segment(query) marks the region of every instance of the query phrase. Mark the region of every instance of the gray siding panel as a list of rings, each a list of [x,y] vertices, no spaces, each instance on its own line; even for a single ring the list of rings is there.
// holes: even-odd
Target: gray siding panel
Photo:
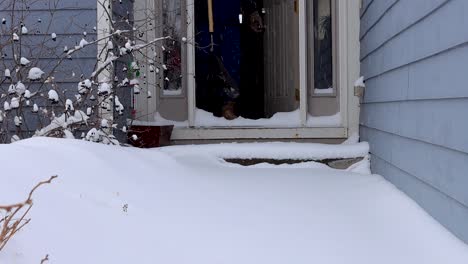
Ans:
[[[398,0],[392,4],[390,0],[373,0],[362,13],[361,38],[361,72],[366,78],[366,89],[361,112],[361,138],[370,142],[373,161],[372,166],[373,171],[384,176],[416,201],[445,226],[464,241],[468,243],[468,122],[466,118],[468,111],[468,76],[467,72],[468,48],[468,0]]]
[[[382,6],[378,8],[384,10],[385,15],[378,24],[373,27],[366,35],[366,40],[361,50],[361,57],[369,56],[369,53],[373,52],[387,41],[396,36],[410,27],[450,0],[415,0],[409,1],[405,0],[396,2],[394,6],[389,0],[380,0],[373,3],[374,6]],[[377,12],[382,12],[381,10]]]
[[[371,146],[371,153],[380,157],[389,163],[411,174],[415,177],[462,204],[468,208],[468,192],[465,190],[468,185],[468,177],[465,176],[468,169],[468,154],[451,150],[446,148],[407,138],[370,128],[363,128],[365,134],[371,135],[375,141],[385,142],[375,147]]]
[[[96,9],[96,5],[97,1],[95,0],[63,0],[59,1],[55,0],[41,0],[37,1],[16,1],[15,6],[15,10],[39,10],[62,9],[75,9],[79,10],[88,9]],[[13,9],[11,4],[13,1],[5,0],[0,2],[0,10],[9,10]]]
[[[452,231],[457,236],[463,240],[468,242],[468,227],[465,220],[468,219],[468,208],[466,207],[427,184],[421,181],[417,178],[382,159],[375,155],[372,155],[372,167],[382,173],[386,179],[390,181],[398,188],[406,193],[431,215],[448,229]]]
[[[370,103],[411,100],[437,99],[448,98],[464,98],[468,97],[468,93],[466,75],[466,67],[468,59],[468,44],[465,44],[419,61],[414,63],[382,74],[366,81],[367,85],[373,88],[367,90],[365,96],[365,102]]]
[[[468,153],[468,121],[466,121],[466,116],[468,112],[468,97],[461,99],[425,100],[381,103],[369,103],[364,105],[361,117],[361,123],[369,127],[403,136],[408,138],[420,140],[428,143],[463,152]]]
[[[363,70],[367,72],[368,78],[373,77],[391,70],[437,54],[446,50],[468,42],[468,27],[460,26],[468,24],[468,18],[466,15],[468,12],[468,1],[458,0],[451,0],[433,13],[388,41],[373,52],[367,56],[363,57],[361,63]],[[365,38],[361,43],[368,43],[374,40]],[[390,21],[400,21],[397,17],[386,23],[393,23]],[[416,6],[409,10],[418,10],[419,7]],[[383,34],[380,38],[387,38]],[[404,13],[400,15],[411,16]],[[458,28],[452,25],[460,25]],[[383,19],[380,23],[384,23]]]
[[[20,37],[23,45],[21,54],[32,61],[32,66],[38,66],[47,73],[54,68],[57,62],[57,58],[63,56],[64,46],[72,48],[78,44],[83,37],[90,42],[96,39],[96,33],[94,29],[97,25],[97,0],[69,0],[61,1],[51,0],[29,1],[15,1],[14,7],[11,0],[7,0],[0,3],[0,18],[6,18],[6,25],[0,25],[0,30],[5,33],[0,40],[4,44],[11,36],[5,32],[10,32],[12,25],[17,27],[22,20],[30,32]],[[64,92],[67,98],[73,98],[76,93],[76,86],[82,74],[86,77],[90,76],[96,63],[97,53],[97,45],[91,45],[72,55],[72,60],[65,60],[55,71],[54,76],[57,84]],[[23,126],[24,133],[18,136],[24,138],[29,136],[44,123],[43,116],[26,112],[25,121]],[[13,57],[11,48],[3,49],[4,63],[7,67],[11,67]],[[32,92],[38,91],[40,85],[35,83],[26,83]],[[45,106],[45,99],[40,97],[34,99],[31,103],[36,103],[40,106]],[[51,33],[57,33],[57,41],[51,40]],[[42,86],[40,92],[47,92],[47,86]],[[16,130],[11,126],[10,131]],[[84,37],[83,32],[88,33]],[[1,88],[5,89],[6,84]]]
[[[360,27],[361,29],[360,38],[362,38],[370,31],[372,27],[376,25],[376,24],[392,6],[398,2],[400,0],[388,0],[384,1],[375,1],[374,4],[367,6],[367,9],[361,18],[361,23]]]

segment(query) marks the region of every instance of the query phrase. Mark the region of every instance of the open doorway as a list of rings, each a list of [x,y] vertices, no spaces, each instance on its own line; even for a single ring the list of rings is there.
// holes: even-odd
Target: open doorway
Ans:
[[[253,120],[273,117],[276,113],[296,111],[299,107],[299,19],[297,1],[291,0],[195,0],[195,37],[197,45],[195,50],[196,64],[196,105],[198,109],[228,120],[245,119]]]

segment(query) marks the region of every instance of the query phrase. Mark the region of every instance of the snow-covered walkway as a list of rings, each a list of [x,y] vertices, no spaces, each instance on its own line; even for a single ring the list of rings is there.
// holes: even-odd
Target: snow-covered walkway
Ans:
[[[392,264],[439,263],[468,264],[468,247],[441,226],[412,201],[380,176],[367,174],[360,168],[357,172],[332,170],[316,163],[288,166],[259,165],[247,168],[225,162],[218,157],[224,153],[231,158],[237,152],[246,156],[262,153],[259,148],[281,155],[294,155],[298,158],[314,154],[314,148],[323,148],[331,153],[354,154],[367,149],[365,144],[344,146],[335,151],[321,145],[223,145],[203,147],[175,147],[159,150],[144,150],[106,146],[80,141],[36,138],[0,147],[1,168],[0,175],[0,205],[23,201],[34,184],[53,175],[59,175],[57,181],[38,190],[34,198],[35,205],[31,212],[32,221],[17,235],[0,255],[0,264],[25,264],[38,263],[48,253],[51,264],[108,264],[147,263],[184,264],[312,264]]]

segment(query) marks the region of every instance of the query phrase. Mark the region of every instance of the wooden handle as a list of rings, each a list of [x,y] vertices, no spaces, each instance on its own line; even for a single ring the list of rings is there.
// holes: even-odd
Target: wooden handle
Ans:
[[[214,27],[213,10],[213,0],[208,0],[208,11],[209,27],[209,31],[210,33],[214,33]]]

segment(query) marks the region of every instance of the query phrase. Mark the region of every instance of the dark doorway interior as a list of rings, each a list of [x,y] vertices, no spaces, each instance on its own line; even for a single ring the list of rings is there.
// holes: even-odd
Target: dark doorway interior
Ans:
[[[263,0],[212,0],[213,10],[214,32],[209,32],[208,0],[195,0],[195,29],[197,46],[196,51],[196,96],[197,108],[210,112],[219,117],[223,116],[228,119],[234,119],[239,116],[251,119],[265,118],[264,87],[264,43]]]

